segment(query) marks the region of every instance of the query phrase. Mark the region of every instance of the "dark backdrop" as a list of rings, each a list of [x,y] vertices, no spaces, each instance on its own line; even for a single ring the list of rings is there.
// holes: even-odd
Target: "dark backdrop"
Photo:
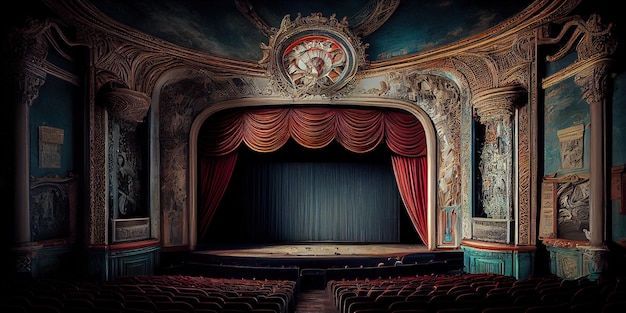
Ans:
[[[209,232],[201,243],[257,243],[312,242],[387,243],[421,243],[405,211],[393,173],[390,153],[384,144],[373,151],[359,154],[351,152],[334,142],[322,149],[307,149],[291,141],[274,153],[257,153],[242,145],[239,149],[237,164],[228,188],[209,227]]]

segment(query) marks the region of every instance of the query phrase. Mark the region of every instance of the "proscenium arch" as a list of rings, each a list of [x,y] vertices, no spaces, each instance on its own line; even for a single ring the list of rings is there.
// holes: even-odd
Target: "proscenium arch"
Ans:
[[[400,109],[414,115],[423,126],[427,145],[427,170],[428,188],[427,192],[428,250],[436,250],[436,215],[437,165],[437,138],[435,129],[430,118],[422,109],[411,103],[405,101],[386,99],[353,98],[330,101],[308,100],[295,103],[289,100],[270,98],[243,98],[234,100],[229,100],[216,103],[202,111],[194,120],[189,133],[189,221],[189,234],[190,250],[195,250],[197,243],[197,180],[198,162],[197,157],[199,132],[204,122],[212,115],[220,111],[227,109],[248,107],[250,108],[259,107],[292,105],[293,106],[320,105],[364,106],[369,107]]]

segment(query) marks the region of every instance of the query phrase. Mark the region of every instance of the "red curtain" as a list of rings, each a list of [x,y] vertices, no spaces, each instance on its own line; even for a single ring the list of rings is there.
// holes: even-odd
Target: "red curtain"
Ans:
[[[348,150],[357,153],[365,153],[375,149],[378,144],[385,142],[394,155],[393,165],[401,196],[422,241],[427,245],[426,196],[425,164],[426,166],[426,143],[423,126],[413,115],[403,112],[386,110],[325,107],[291,107],[287,108],[269,108],[228,111],[215,114],[205,122],[199,136],[198,146],[200,159],[216,159],[212,161],[201,161],[202,189],[201,235],[204,235],[216,208],[223,195],[234,169],[237,148],[243,143],[253,150],[259,152],[272,152],[278,150],[291,138],[300,145],[309,148],[323,148],[335,140]],[[219,160],[229,155],[235,159]]]
[[[200,165],[201,175],[200,173],[201,184],[200,188],[202,197],[200,223],[200,233],[203,237],[206,233],[211,220],[226,190],[236,164],[237,157],[237,153],[235,152],[225,156],[210,158],[200,158]]]
[[[424,243],[428,246],[427,202],[426,194],[427,186],[427,161],[425,157],[417,158],[410,158],[394,155],[392,155],[392,163],[396,180],[398,184],[398,188],[402,199],[409,216],[418,234]]]

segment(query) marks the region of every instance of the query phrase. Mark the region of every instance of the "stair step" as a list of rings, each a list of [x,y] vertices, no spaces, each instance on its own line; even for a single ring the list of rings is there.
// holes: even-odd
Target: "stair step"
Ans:
[[[296,308],[294,313],[340,313],[333,305],[332,301],[328,296],[325,290],[313,289],[299,292],[297,299]]]

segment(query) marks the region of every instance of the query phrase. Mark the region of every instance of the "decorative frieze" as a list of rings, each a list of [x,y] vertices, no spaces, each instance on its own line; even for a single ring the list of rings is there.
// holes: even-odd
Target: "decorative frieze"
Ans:
[[[116,219],[113,220],[113,237],[112,239],[113,243],[125,242],[130,241],[135,241],[147,239],[150,237],[150,220],[149,216],[144,218]]]
[[[472,239],[480,240],[490,242],[506,243],[510,243],[511,228],[511,222],[507,220],[500,219],[486,218],[472,218]]]
[[[557,135],[560,143],[561,161],[561,169],[565,171],[577,169],[581,169],[583,166],[583,150],[584,146],[583,141],[584,129],[585,129],[584,125],[580,124],[564,129],[558,130]]]
[[[63,129],[46,126],[39,126],[39,168],[61,168],[61,148],[64,142],[64,131]]]
[[[78,197],[76,176],[70,176],[66,177],[53,177],[31,178],[30,186],[30,237],[33,242],[38,241],[60,240],[73,241],[76,235],[76,224],[77,202]]]

